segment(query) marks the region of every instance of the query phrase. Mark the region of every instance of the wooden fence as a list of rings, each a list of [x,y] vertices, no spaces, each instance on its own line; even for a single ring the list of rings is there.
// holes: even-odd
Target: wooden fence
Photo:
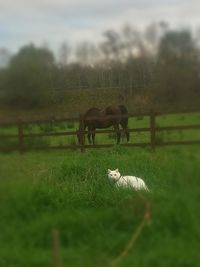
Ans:
[[[0,123],[0,127],[16,126],[18,130],[18,134],[0,134],[0,141],[16,138],[18,138],[17,145],[8,147],[4,146],[0,146],[0,151],[8,151],[17,150],[21,153],[31,149],[38,149],[42,150],[53,149],[80,149],[82,152],[89,148],[106,148],[111,147],[115,145],[115,143],[111,144],[106,144],[90,145],[85,142],[85,135],[89,132],[84,130],[84,120],[82,114],[79,117],[55,119],[43,120],[26,121],[22,121],[6,123]],[[200,144],[200,138],[196,140],[165,141],[157,142],[156,137],[156,133],[164,131],[185,130],[200,129],[200,124],[172,126],[166,126],[160,127],[156,126],[156,117],[161,115],[176,114],[176,113],[161,114],[153,112],[149,113],[137,114],[122,115],[121,117],[128,117],[149,116],[149,127],[133,128],[128,130],[129,133],[136,132],[149,132],[150,137],[148,142],[132,143],[124,143],[119,145],[130,147],[141,147],[150,146],[153,150],[158,146],[175,145],[179,145]],[[29,133],[25,133],[24,129],[26,125],[33,124],[49,123],[70,122],[75,122],[75,121],[79,123],[80,126],[78,130],[74,131],[50,132]],[[62,145],[37,145],[33,147],[25,144],[25,139],[28,138],[44,137],[55,136],[71,136],[75,136],[79,135],[80,139],[80,143],[75,144],[71,145],[70,144]],[[114,129],[107,129],[105,130],[96,130],[95,133],[98,134],[106,134],[115,133]],[[116,116],[107,116],[110,118],[116,118]],[[98,119],[93,117],[87,119]],[[124,132],[122,129],[118,132]]]

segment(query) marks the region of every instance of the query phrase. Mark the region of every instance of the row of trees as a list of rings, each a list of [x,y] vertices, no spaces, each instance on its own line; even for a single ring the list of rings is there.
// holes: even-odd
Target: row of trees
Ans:
[[[58,59],[56,59],[54,53],[47,48],[39,48],[32,45],[28,45],[21,48],[17,54],[12,56],[8,66],[0,69],[0,94],[1,102],[12,107],[31,108],[47,105],[61,101],[65,92],[71,90],[81,89],[118,88],[126,95],[134,95],[143,97],[147,97],[154,103],[161,103],[165,104],[174,103],[182,103],[182,105],[193,106],[200,97],[200,57],[198,43],[189,30],[169,30],[167,23],[151,24],[143,34],[130,26],[126,26],[119,32],[111,30],[105,32],[103,41],[98,45],[87,42],[78,45],[76,52],[76,57],[70,54],[71,49],[67,44],[63,44],[60,49]]]

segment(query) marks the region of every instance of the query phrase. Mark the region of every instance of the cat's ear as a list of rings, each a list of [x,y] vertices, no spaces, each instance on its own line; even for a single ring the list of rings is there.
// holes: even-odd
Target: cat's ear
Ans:
[[[118,168],[114,171],[119,172]]]
[[[107,170],[109,174],[111,171],[110,169]]]

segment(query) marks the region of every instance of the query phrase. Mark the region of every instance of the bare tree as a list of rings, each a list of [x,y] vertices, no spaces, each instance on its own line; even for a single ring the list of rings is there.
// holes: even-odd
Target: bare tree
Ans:
[[[76,56],[78,61],[81,65],[92,66],[98,61],[99,53],[95,45],[90,42],[86,41],[83,42],[79,44],[78,45],[76,49]]]
[[[70,46],[65,42],[63,42],[60,47],[59,50],[59,54],[58,58],[59,57],[58,59],[60,64],[64,66],[68,64],[71,50]]]
[[[122,30],[122,36],[124,45],[123,46],[125,50],[125,53],[128,58],[132,58],[133,57],[137,54],[139,53],[140,46],[141,48],[143,43],[142,38],[141,32],[140,32],[135,28],[134,28],[129,25],[125,25]]]
[[[106,58],[110,60],[118,61],[120,60],[122,56],[121,54],[123,47],[123,43],[122,45],[120,34],[113,30],[109,30],[103,33],[105,40],[104,42],[100,44],[100,48],[103,53],[105,57]]]
[[[0,48],[0,67],[4,67],[8,66],[11,56],[11,52],[6,48]]]

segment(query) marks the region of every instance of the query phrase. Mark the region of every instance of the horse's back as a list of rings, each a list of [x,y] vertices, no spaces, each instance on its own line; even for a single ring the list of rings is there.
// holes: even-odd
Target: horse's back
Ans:
[[[112,105],[114,106],[109,106],[105,109],[107,114],[119,114],[117,113],[122,114],[127,114],[128,112],[127,108],[123,105],[118,105],[116,106]]]
[[[120,115],[124,115],[129,113],[128,112],[127,108],[123,105],[110,105],[104,109],[100,109],[95,107],[91,108],[85,112],[84,117],[86,120],[88,117],[87,124],[87,125],[91,124],[95,126],[96,127],[104,128],[105,126],[108,127],[107,125],[111,125],[118,123],[122,124],[121,123],[125,126],[126,126],[128,122],[128,118],[120,118]],[[106,118],[106,116],[115,116],[117,117],[110,118]],[[89,119],[93,117],[96,119]],[[118,117],[119,115],[119,119]]]
[[[121,112],[119,106],[108,106],[105,110],[105,114],[108,115],[119,115]]]
[[[84,115],[85,118],[91,116],[91,117],[94,116],[99,116],[99,115],[101,111],[100,109],[96,108],[90,108],[89,111],[88,109]]]
[[[89,127],[96,128],[98,128],[100,122],[103,117],[101,113],[101,110],[98,108],[94,108],[96,107],[88,109],[84,115],[85,125]]]
[[[98,116],[109,115],[125,114],[129,113],[128,112],[127,108],[123,105],[120,105],[116,106],[113,105],[109,106],[104,109],[100,109],[95,107],[89,109],[89,111],[88,109],[84,115],[85,117],[93,115],[93,116],[100,115]]]

